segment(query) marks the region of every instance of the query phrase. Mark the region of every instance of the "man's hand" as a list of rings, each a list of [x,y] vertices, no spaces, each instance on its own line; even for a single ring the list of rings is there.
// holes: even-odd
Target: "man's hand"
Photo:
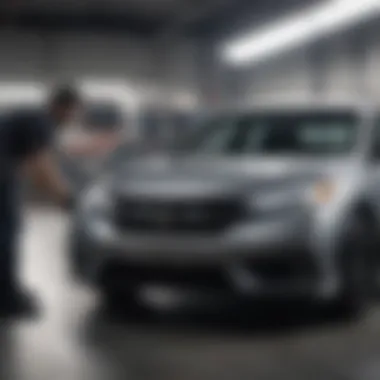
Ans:
[[[56,202],[64,208],[70,207],[72,202],[72,197],[70,189],[68,185],[64,179],[54,158],[54,156],[50,151],[46,150],[31,157],[24,163],[24,169],[26,173],[40,189],[47,192],[52,198]]]
[[[73,141],[65,145],[64,148],[65,153],[74,156],[98,156],[107,154],[113,151],[119,145],[121,140],[119,134],[102,133],[94,136],[86,136],[81,139]]]

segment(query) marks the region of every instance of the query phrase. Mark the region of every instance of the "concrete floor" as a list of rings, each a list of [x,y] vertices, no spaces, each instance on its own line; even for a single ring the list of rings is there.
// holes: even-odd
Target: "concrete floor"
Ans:
[[[27,285],[38,292],[43,306],[43,314],[39,321],[4,323],[0,326],[0,379],[21,380],[120,380],[134,379],[149,380],[274,380],[327,380],[331,379],[348,380],[380,380],[380,312],[376,310],[359,324],[340,324],[318,318],[302,317],[290,323],[284,321],[285,317],[278,313],[263,320],[244,320],[244,326],[239,326],[239,322],[219,323],[219,318],[188,322],[169,317],[152,320],[118,320],[109,318],[102,310],[95,295],[70,283],[67,275],[64,251],[67,218],[52,211],[29,212],[24,243],[25,262],[23,277]]]

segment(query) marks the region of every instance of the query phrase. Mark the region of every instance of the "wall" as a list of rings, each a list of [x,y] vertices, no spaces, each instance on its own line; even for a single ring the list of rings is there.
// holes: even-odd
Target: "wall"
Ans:
[[[273,98],[310,98],[312,94],[312,79],[310,73],[311,69],[309,63],[308,56],[305,52],[301,52],[290,57],[286,57],[276,62],[264,64],[256,69],[247,70],[240,78],[242,99],[246,103],[269,100]]]
[[[40,36],[35,34],[22,34],[10,32],[2,32],[0,35],[0,81],[28,81],[41,80],[44,76],[44,43]]]
[[[239,103],[252,104],[286,98],[295,101],[302,101],[315,99],[330,100],[362,99],[380,102],[380,43],[376,38],[379,29],[370,25],[365,29],[358,30],[326,40],[307,48],[288,53],[283,56],[274,58],[257,66],[234,70],[235,85],[238,87]],[[230,103],[237,98],[235,89],[229,96]],[[225,72],[230,72],[231,68],[225,67]]]
[[[194,46],[191,42],[177,41],[172,46],[165,46],[149,40],[114,36],[116,35],[76,34],[58,34],[44,35],[33,33],[21,33],[10,31],[0,33],[0,82],[46,82],[67,81],[85,79],[111,79],[117,82],[121,80],[130,84],[146,96],[151,92],[162,94],[162,87],[176,94],[188,92],[192,95],[197,96],[197,81],[196,76]],[[165,99],[178,99],[178,96],[166,96]],[[159,49],[170,52],[164,55],[159,53]],[[144,87],[155,91],[143,91]]]
[[[80,35],[67,34],[63,35],[55,35],[47,40],[51,49],[50,54],[51,60],[53,64],[52,73],[53,77],[64,78],[67,76],[72,77],[105,77],[124,78],[136,81],[146,78],[152,68],[151,65],[152,60],[147,42],[123,37],[95,35]]]

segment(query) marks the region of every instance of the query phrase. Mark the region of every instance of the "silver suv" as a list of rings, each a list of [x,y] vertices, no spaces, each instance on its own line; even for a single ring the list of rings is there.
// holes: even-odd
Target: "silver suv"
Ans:
[[[177,294],[197,293],[201,295],[286,299],[299,298],[332,303],[356,312],[368,304],[376,287],[380,255],[376,252],[380,215],[380,121],[375,112],[352,107],[322,108],[308,109],[269,109],[235,113],[213,118],[185,142],[166,154],[129,158],[127,162],[120,162],[105,176],[89,187],[80,200],[73,226],[71,244],[71,260],[74,271],[83,280],[101,289],[107,300],[115,303],[131,301],[137,295],[160,289],[168,289]]]

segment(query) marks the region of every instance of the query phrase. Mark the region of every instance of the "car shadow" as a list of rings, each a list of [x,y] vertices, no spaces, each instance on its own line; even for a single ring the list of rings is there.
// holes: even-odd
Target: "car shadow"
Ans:
[[[244,303],[219,307],[179,309],[162,310],[146,307],[137,308],[133,310],[126,310],[121,308],[117,310],[110,310],[103,306],[99,306],[88,315],[84,325],[84,339],[96,336],[99,331],[127,331],[140,332],[144,334],[179,334],[183,336],[231,336],[245,338],[275,337],[313,331],[344,328],[348,325],[355,322],[355,320],[319,307],[306,304],[288,304],[252,303],[248,305]]]

